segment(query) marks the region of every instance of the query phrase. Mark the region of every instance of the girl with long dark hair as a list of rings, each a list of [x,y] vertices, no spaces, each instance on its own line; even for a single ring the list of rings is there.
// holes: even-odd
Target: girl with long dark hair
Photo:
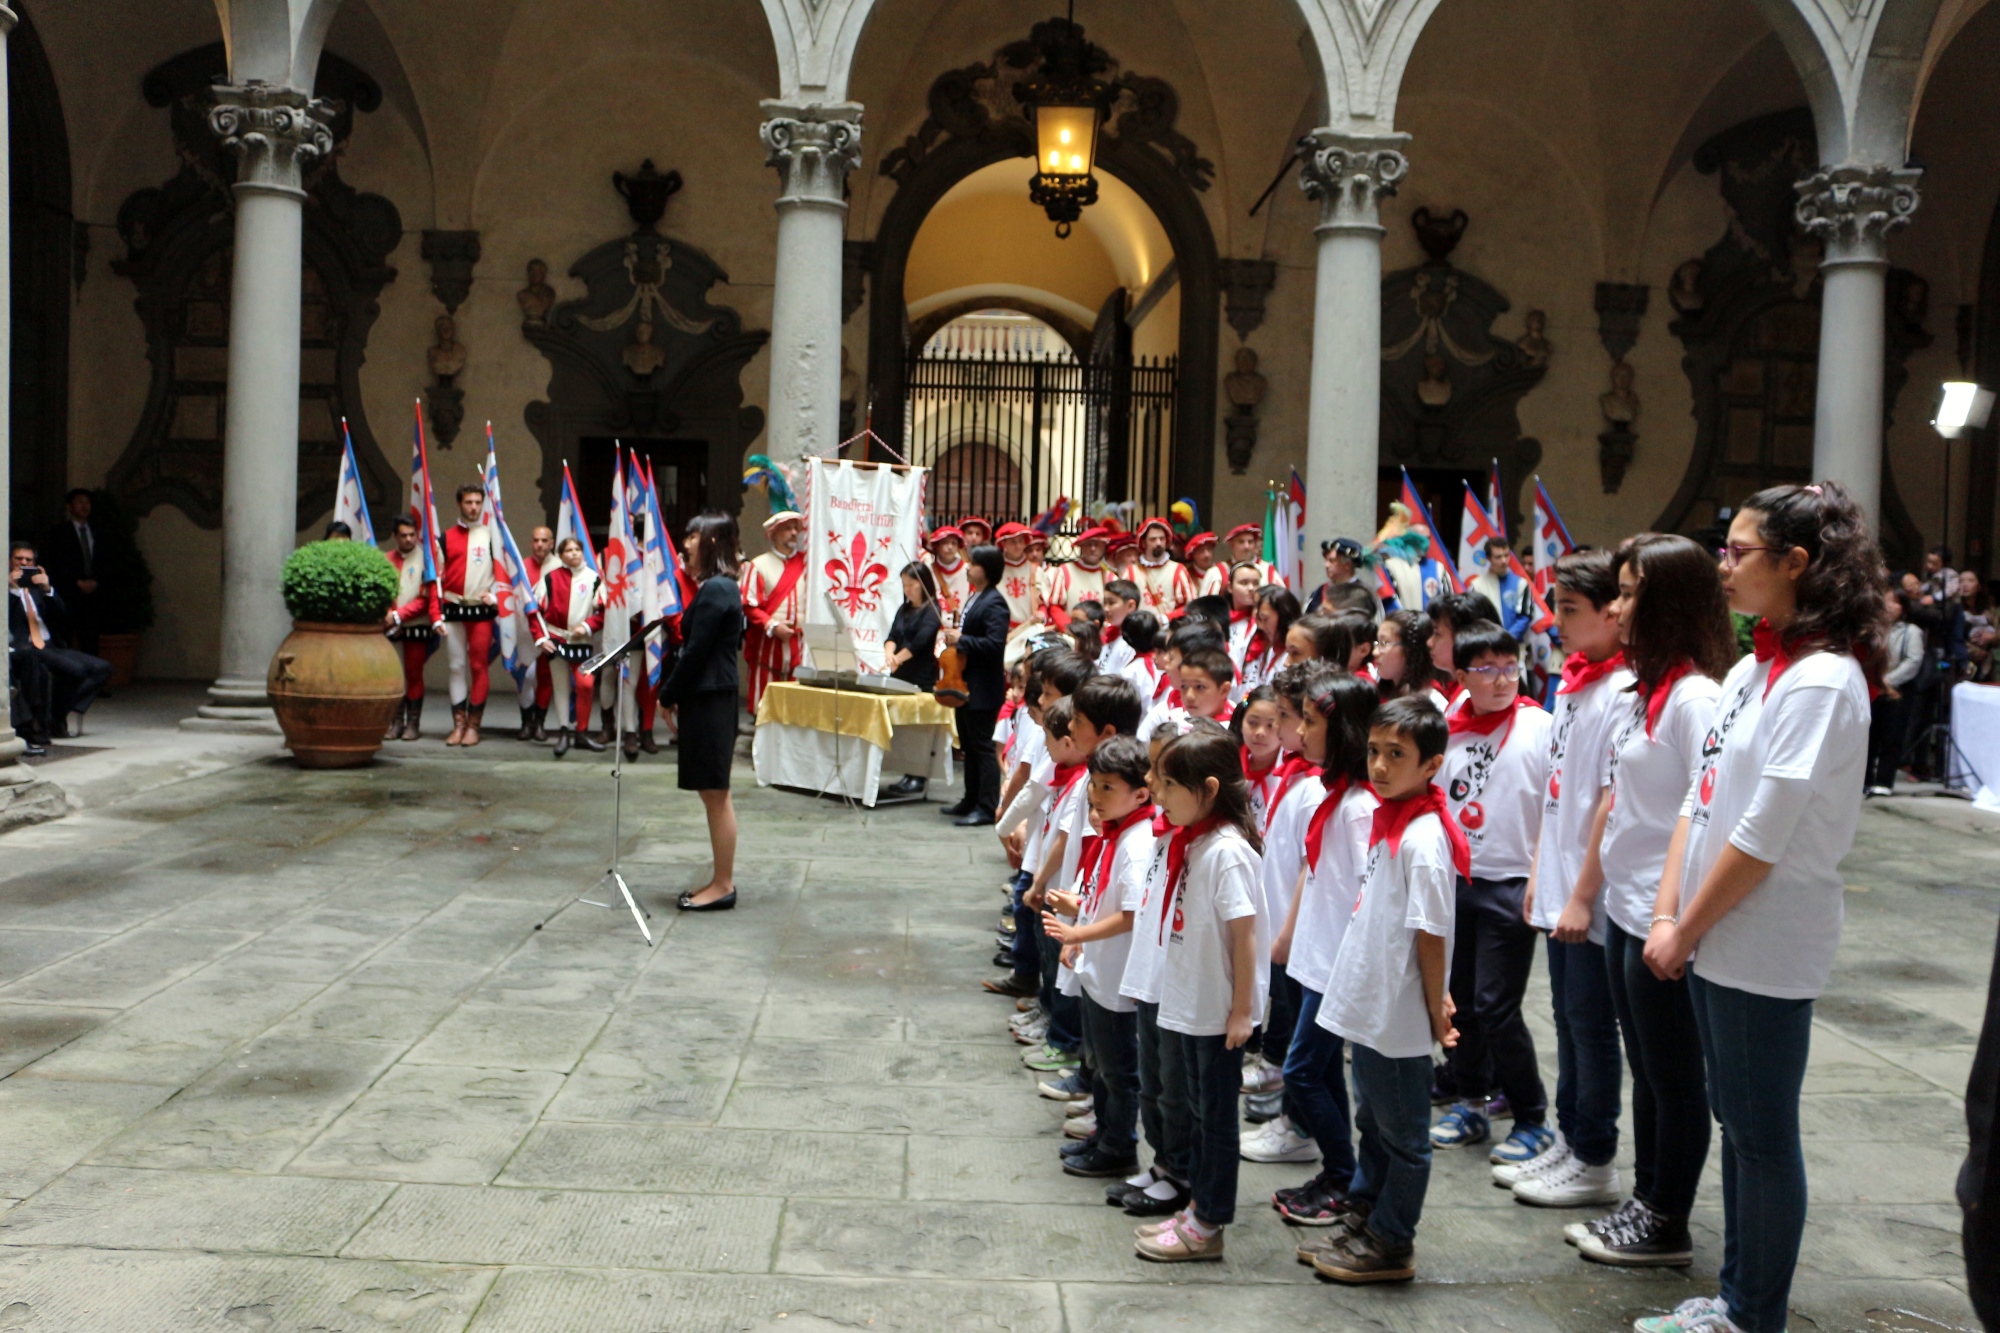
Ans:
[[[1422,611],[1399,609],[1386,616],[1378,627],[1373,657],[1381,702],[1414,695],[1428,697],[1442,713],[1448,706],[1448,701],[1436,685],[1436,674],[1431,652],[1433,626],[1429,616]]]

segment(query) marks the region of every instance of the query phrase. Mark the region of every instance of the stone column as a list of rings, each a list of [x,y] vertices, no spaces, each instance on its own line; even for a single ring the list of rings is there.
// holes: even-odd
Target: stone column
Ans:
[[[18,22],[16,12],[0,3],[0,549],[13,535],[8,531],[11,490],[11,282],[11,179],[7,37]],[[0,717],[0,830],[54,818],[67,811],[61,788],[41,778],[20,760],[27,746]],[[0,683],[4,683],[6,667],[0,667]]]
[[[1345,535],[1365,542],[1375,532],[1378,487],[1381,361],[1381,199],[1394,193],[1409,167],[1402,150],[1410,136],[1402,134],[1356,136],[1322,128],[1307,136],[1312,149],[1305,158],[1300,186],[1320,207],[1307,444],[1307,524],[1310,543]]]
[[[300,369],[303,172],[331,151],[330,110],[304,91],[252,81],[241,87],[218,86],[209,125],[238,160],[224,456],[222,626],[219,677],[209,691],[209,700],[187,724],[202,728],[277,732],[264,686],[269,659],[290,628],[278,587],[282,565],[295,546]]]
[[[771,379],[765,452],[781,463],[803,455],[824,454],[839,443],[843,262],[846,176],[860,164],[861,107],[853,102],[798,104],[767,100],[760,104],[768,117],[759,133],[781,181],[770,341]]]
[[[1849,488],[1872,522],[1879,521],[1884,431],[1885,285],[1888,234],[1907,224],[1918,206],[1917,169],[1852,166],[1829,167],[1798,183],[1796,215],[1801,227],[1824,242],[1822,313],[1816,398],[1813,477],[1836,480]]]

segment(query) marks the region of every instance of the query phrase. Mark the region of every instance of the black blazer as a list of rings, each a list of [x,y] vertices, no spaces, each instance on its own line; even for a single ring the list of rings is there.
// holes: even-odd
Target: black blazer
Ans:
[[[73,591],[78,579],[95,576],[102,563],[103,550],[102,537],[93,524],[87,524],[91,529],[93,560],[86,562],[83,546],[71,521],[66,516],[50,528],[38,553],[49,574],[52,584],[60,591]]]
[[[964,656],[968,699],[964,707],[976,711],[998,711],[1004,703],[1006,690],[1004,659],[1010,623],[1010,615],[1006,599],[996,588],[989,587],[976,593],[964,610],[958,647]]]
[[[917,608],[906,602],[896,611],[887,639],[899,649],[911,653],[909,660],[898,666],[893,673],[894,678],[907,681],[927,690],[935,686],[939,672],[935,654],[935,647],[940,625],[939,617],[934,602]]]
[[[66,647],[67,611],[61,597],[56,592],[31,587],[30,591],[35,599],[38,614],[42,621],[48,647]],[[9,586],[7,590],[9,644],[11,649],[26,649],[32,647],[26,615],[15,587]]]
[[[734,579],[720,575],[707,579],[681,617],[681,647],[670,676],[662,683],[658,700],[661,706],[677,704],[693,694],[726,690],[733,693],[739,689],[738,662],[746,625],[739,585]]]

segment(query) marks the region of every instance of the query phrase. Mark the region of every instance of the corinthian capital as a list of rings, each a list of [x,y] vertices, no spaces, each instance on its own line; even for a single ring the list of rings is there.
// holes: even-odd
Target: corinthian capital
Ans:
[[[209,127],[240,162],[237,188],[301,192],[304,170],[333,151],[331,106],[297,89],[253,81],[244,85],[215,87],[216,104],[209,114]]]
[[[1358,229],[1380,231],[1379,201],[1393,194],[1408,170],[1408,161],[1401,149],[1410,141],[1408,134],[1353,135],[1322,127],[1306,136],[1300,185],[1307,196],[1321,203],[1320,229]]]
[[[760,104],[769,117],[760,128],[760,137],[768,151],[767,164],[778,171],[782,191],[778,205],[797,204],[844,206],[846,176],[860,164],[862,106],[852,103],[821,103],[799,104],[767,100]]]
[[[1913,168],[1844,166],[1822,169],[1795,185],[1800,197],[1794,213],[1803,230],[1823,240],[1827,263],[1886,262],[1888,234],[1908,224],[1919,204],[1918,180],[1922,171]]]

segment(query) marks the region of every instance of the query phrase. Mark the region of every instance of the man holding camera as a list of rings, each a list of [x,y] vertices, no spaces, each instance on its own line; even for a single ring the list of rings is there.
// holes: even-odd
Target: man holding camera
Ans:
[[[62,599],[53,589],[47,572],[39,565],[33,544],[17,540],[10,545],[8,577],[8,607],[10,668],[20,691],[15,712],[31,750],[45,749],[51,739],[70,735],[66,722],[71,713],[84,714],[112,675],[109,662],[66,646],[68,615]]]

